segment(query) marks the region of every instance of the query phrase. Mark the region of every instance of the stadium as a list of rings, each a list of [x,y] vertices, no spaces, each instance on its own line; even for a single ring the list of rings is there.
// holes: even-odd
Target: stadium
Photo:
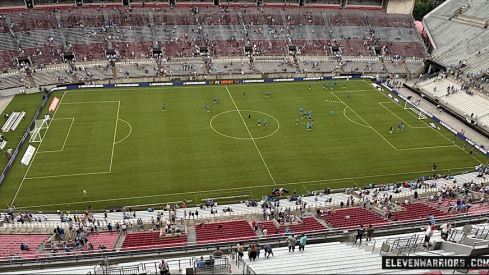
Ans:
[[[333,274],[489,274],[489,201],[489,154],[486,150],[489,136],[489,33],[488,0],[300,0],[294,1],[56,0],[0,0],[0,106],[4,118],[0,136],[2,174],[0,178],[0,273],[8,274]],[[419,2],[428,3],[433,9],[417,21]]]

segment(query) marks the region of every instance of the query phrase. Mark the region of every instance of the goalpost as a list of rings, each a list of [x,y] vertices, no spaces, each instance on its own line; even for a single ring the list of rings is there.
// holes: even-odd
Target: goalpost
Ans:
[[[413,103],[407,100],[405,100],[405,102],[404,109],[413,111],[418,117],[418,119],[422,120],[427,119],[426,115],[425,115],[414,106]]]
[[[47,129],[49,128],[51,116],[49,114],[45,114],[44,119],[35,120],[35,124],[34,128],[30,131],[31,136],[29,142],[42,142],[42,141]]]

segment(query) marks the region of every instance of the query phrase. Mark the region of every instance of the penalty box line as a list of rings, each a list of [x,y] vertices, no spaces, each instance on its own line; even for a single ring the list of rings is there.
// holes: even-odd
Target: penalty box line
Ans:
[[[118,103],[118,107],[115,125],[113,141],[112,148],[110,163],[109,167],[109,171],[94,172],[82,173],[68,174],[56,175],[40,176],[26,177],[27,173],[26,174],[24,180],[40,179],[49,178],[55,178],[75,176],[93,175],[102,174],[106,174],[111,173],[113,161],[115,146],[116,142],[115,142],[117,131],[119,117],[120,109],[120,101],[98,101],[94,102],[75,102],[63,103],[64,105],[69,104],[85,104],[108,103]],[[73,120],[68,133],[67,137],[65,138],[65,142],[61,151],[64,149],[72,125],[75,118],[72,118]],[[42,151],[38,153],[60,152],[60,150],[55,151]],[[69,118],[59,118],[59,120],[66,119],[71,119]],[[30,165],[33,163],[34,159],[32,159]],[[56,113],[59,108],[54,112]],[[41,147],[39,145],[38,149]],[[54,114],[53,119],[54,121]]]
[[[354,177],[340,178],[321,180],[310,181],[289,183],[285,183],[262,185],[253,186],[222,189],[207,190],[206,193],[218,192],[236,190],[243,190],[256,188],[271,187],[276,187],[276,185],[300,185],[316,183],[321,183],[328,184],[340,181],[344,181],[348,180],[356,184],[355,179],[361,179],[378,177],[387,176],[395,176],[415,174],[426,173],[432,173],[432,170],[426,170],[424,171],[417,171],[397,173],[386,174]],[[35,208],[53,206],[58,206],[70,204],[81,204],[102,202],[117,201],[135,199],[139,199],[171,196],[180,195],[200,194],[203,191],[192,191],[190,192],[184,192],[167,194],[130,197],[108,199],[98,200],[84,201],[61,203],[30,206],[21,207],[17,207],[18,209]],[[445,170],[454,170],[469,169],[473,169],[473,167],[461,167],[457,168],[443,169]]]

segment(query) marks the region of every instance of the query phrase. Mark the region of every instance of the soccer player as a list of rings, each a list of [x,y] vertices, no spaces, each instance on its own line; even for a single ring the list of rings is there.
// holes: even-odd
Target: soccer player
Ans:
[[[345,83],[344,81],[342,89],[343,88],[347,87],[346,86],[346,81]]]
[[[263,124],[265,126],[267,126],[267,120],[265,118]]]
[[[393,131],[393,127],[391,126],[389,131],[390,133],[391,135]]]
[[[403,131],[405,126],[403,125],[405,124],[401,124],[401,133]]]
[[[350,93],[347,94],[347,98],[349,101],[350,95]],[[344,88],[344,87],[343,86],[343,88]]]
[[[208,111],[208,107],[206,103],[205,106],[206,107],[204,107],[206,111]]]
[[[334,87],[334,83],[331,83],[331,89],[335,88]]]
[[[311,116],[312,112],[312,110],[309,110],[308,112],[309,118]]]
[[[270,96],[270,92],[268,90],[267,92],[267,98],[271,97]]]
[[[299,114],[302,114],[303,110],[303,108],[301,106],[299,109]]]
[[[83,198],[86,198],[87,196],[87,192],[84,188],[83,190]]]
[[[397,126],[397,130],[399,131],[401,127],[401,123],[400,122]]]
[[[311,89],[312,85],[312,83],[309,83],[309,89]]]
[[[217,103],[221,102],[220,101],[220,98],[218,96],[217,98]]]
[[[246,92],[244,90],[243,95],[245,98],[246,96]]]
[[[165,111],[165,104],[162,104],[162,111]]]
[[[330,114],[331,118],[334,114],[334,110],[331,110]]]
[[[261,120],[262,119],[258,118],[258,126],[261,126]]]
[[[216,98],[214,95],[213,99],[214,103],[217,103]]]
[[[295,125],[299,124],[298,123],[298,120],[299,118],[297,116]]]
[[[251,114],[248,115],[249,121],[251,118]]]
[[[325,89],[326,83],[327,82],[323,82],[322,88]]]
[[[337,85],[337,80],[335,80],[334,83],[334,85]]]
[[[310,130],[310,123],[308,122],[306,126],[306,129],[309,130]]]
[[[264,97],[267,97],[267,93],[269,92],[265,91],[264,93]]]
[[[434,163],[433,162],[432,171],[435,171],[437,167],[437,165],[438,164]]]

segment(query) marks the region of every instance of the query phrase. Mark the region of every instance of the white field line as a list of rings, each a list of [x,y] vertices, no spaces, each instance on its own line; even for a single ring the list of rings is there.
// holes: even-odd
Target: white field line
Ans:
[[[120,101],[98,101],[94,102],[72,102],[62,103],[66,105],[67,104],[75,105],[78,104],[89,104],[106,103],[120,103]]]
[[[100,174],[106,174],[111,173],[112,163],[114,151],[116,134],[117,130],[117,126],[120,107],[120,101],[102,101],[100,102],[109,103],[113,103],[117,102],[118,104],[118,108],[115,127],[114,132],[113,146],[111,155],[111,159],[109,169],[109,171],[96,172],[82,173],[69,174],[57,175],[40,176],[28,177],[24,176],[24,178],[22,182],[25,180],[39,179],[52,178],[68,177],[73,176],[95,175]],[[49,151],[39,152],[42,153],[55,152],[59,152],[59,150],[55,151]],[[84,102],[87,103],[100,103],[98,102]],[[57,109],[53,115],[53,119],[56,113]],[[65,144],[69,133],[69,131],[68,134],[65,140]],[[31,165],[32,163],[34,159],[32,159],[31,161]],[[73,125],[74,118],[71,119],[73,119],[72,123]],[[67,104],[72,104],[70,103],[64,103]],[[70,131],[71,129],[71,125],[69,130]],[[64,143],[63,148],[63,150],[65,145]],[[61,118],[64,119],[68,119],[66,118]],[[35,155],[38,152],[36,151]],[[64,93],[63,96],[64,98]]]
[[[70,174],[60,175],[46,176],[42,176],[30,177],[24,178],[27,180],[37,179],[54,178],[65,177],[78,176],[93,175],[102,174],[106,174],[110,173],[110,171],[106,171],[104,172],[96,172],[84,173]]]
[[[28,172],[42,144],[42,141],[41,141],[34,154],[23,177],[15,194],[10,205],[11,206],[13,206],[16,198],[22,186],[22,185],[26,178]],[[60,106],[58,106],[53,114],[52,120],[53,119],[54,119],[56,114],[59,109]],[[60,100],[59,104],[61,104],[66,93],[66,90],[63,94],[63,95]],[[45,133],[44,136],[46,136],[46,135],[49,130],[49,128],[47,128]]]
[[[358,117],[367,125],[375,132],[385,141],[395,150],[397,151],[397,148],[393,145],[385,138],[376,130],[368,123],[361,117],[351,108],[345,103],[337,96],[332,92],[330,93],[338,99],[338,100],[342,101],[345,106],[346,106]]]
[[[162,197],[178,195],[199,194],[203,191],[193,191],[189,192],[185,192],[165,194],[130,197],[119,198],[99,200],[85,201],[72,202],[52,204],[30,206],[22,207],[17,208],[35,208],[51,206],[55,206],[71,204],[76,204],[93,203],[100,202],[117,201],[126,200],[147,198]],[[325,184],[329,184],[327,183],[333,181],[335,182],[343,180],[351,180],[358,179],[379,177],[384,176],[396,176],[413,174],[430,173],[433,171],[431,170],[424,171],[418,171],[398,173],[377,175],[363,176],[343,178],[320,180],[310,181],[290,183],[279,183],[279,185],[298,185],[303,184],[318,183],[322,182]],[[270,187],[275,187],[277,184],[269,184],[267,185],[263,185],[244,187],[233,188],[223,189],[207,190],[206,193],[214,192],[218,192],[236,190],[240,190],[257,188]],[[472,165],[471,167],[452,168],[448,170],[473,169]]]
[[[72,122],[71,123],[64,142],[61,150],[57,150],[45,151],[37,152],[40,153],[45,153],[62,152],[64,149],[65,145],[70,133],[72,126],[74,122],[74,118],[70,118],[72,119]],[[61,120],[60,118],[59,120]]]
[[[353,123],[354,123],[360,126],[368,128],[372,128],[370,126],[364,125],[354,121],[347,116],[346,114],[346,110],[350,108],[347,105],[343,111],[344,116]]]
[[[244,119],[241,114],[241,113],[227,87],[226,85],[225,87],[237,111],[249,134],[251,139],[261,158],[270,176],[275,186],[276,184],[276,183],[265,161],[254,139]]]
[[[428,149],[440,148],[449,147],[455,147],[453,146],[457,147],[457,145],[453,144],[449,145],[444,145],[436,146],[420,147],[412,148],[398,149],[398,151],[407,151],[411,150]]]
[[[117,144],[123,141],[128,137],[129,137],[132,132],[132,128],[131,124],[126,121],[122,119],[118,119],[120,120],[127,124],[130,128],[130,130],[128,134],[129,135],[126,135],[123,139],[116,142],[114,143]]]
[[[112,168],[114,152],[115,149],[116,139],[117,130],[119,118],[120,105],[120,101],[118,101],[118,107],[116,120],[114,133],[112,150],[110,163],[109,172],[110,173]]]

